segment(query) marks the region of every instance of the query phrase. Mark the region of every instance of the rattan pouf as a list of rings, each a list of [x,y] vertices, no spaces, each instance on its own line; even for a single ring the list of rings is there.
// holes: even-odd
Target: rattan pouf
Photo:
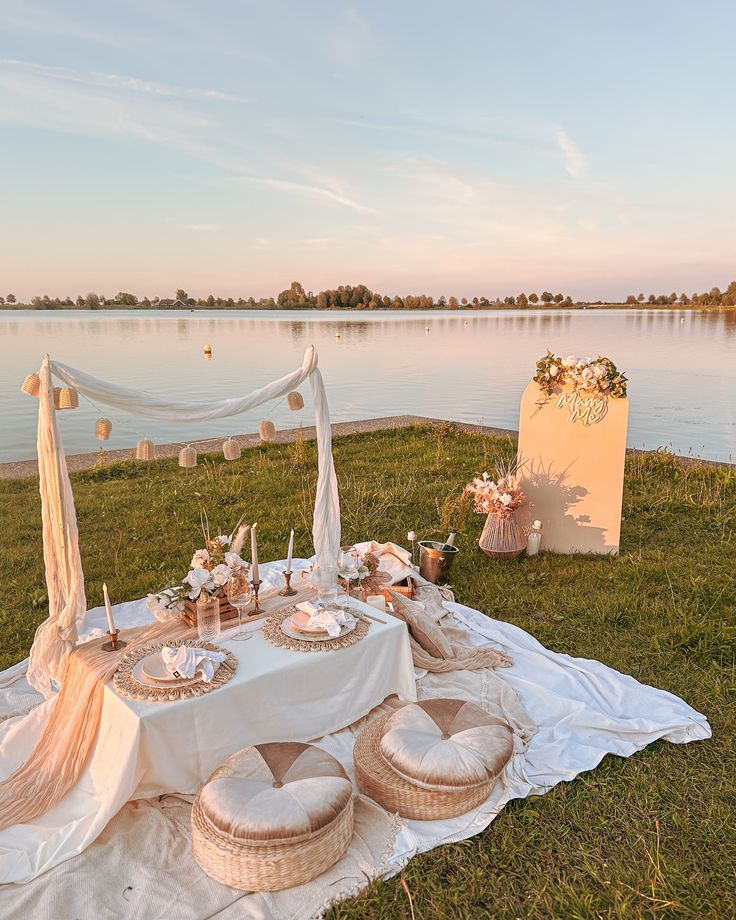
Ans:
[[[214,771],[195,799],[192,811],[193,853],[200,867],[213,879],[230,887],[248,891],[275,891],[306,883],[334,865],[346,851],[353,835],[353,788],[340,762],[323,750],[304,743],[287,742],[264,744],[247,748],[233,755]]]
[[[359,789],[387,810],[408,818],[420,820],[439,820],[461,815],[480,805],[489,795],[497,779],[513,755],[513,732],[507,724],[471,703],[458,700],[426,700],[369,721],[357,738],[354,749],[355,776]],[[452,756],[453,748],[461,750],[461,756]],[[445,741],[453,741],[443,750]]]

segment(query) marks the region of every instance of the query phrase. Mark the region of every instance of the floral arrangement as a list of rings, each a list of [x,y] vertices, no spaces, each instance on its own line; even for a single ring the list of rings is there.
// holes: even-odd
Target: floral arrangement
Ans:
[[[225,587],[233,573],[240,569],[249,569],[249,564],[240,557],[249,526],[242,524],[242,518],[230,534],[211,537],[206,514],[203,514],[202,526],[206,547],[195,550],[190,563],[189,571],[181,583],[165,589],[155,594],[148,595],[147,602],[149,609],[157,619],[162,620],[177,616],[183,611],[185,600],[195,601],[203,593],[210,596],[224,594]]]
[[[506,517],[510,515],[526,501],[524,493],[520,487],[518,474],[514,470],[504,471],[497,481],[491,479],[487,472],[473,479],[466,487],[465,491],[473,495],[473,510],[479,514],[493,513],[502,517]]]
[[[627,388],[627,378],[608,357],[599,356],[595,359],[579,358],[574,355],[569,355],[563,358],[554,354],[548,350],[546,355],[536,363],[537,371],[533,379],[547,395],[551,395],[555,387],[570,383],[574,390],[586,394],[618,398],[626,398]]]

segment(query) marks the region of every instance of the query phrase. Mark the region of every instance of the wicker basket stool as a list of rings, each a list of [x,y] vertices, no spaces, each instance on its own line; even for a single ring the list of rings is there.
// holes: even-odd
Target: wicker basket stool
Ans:
[[[265,744],[249,747],[231,756],[214,771],[195,799],[192,811],[193,853],[200,867],[213,879],[232,888],[249,891],[275,891],[306,883],[334,865],[346,851],[353,834],[353,788],[341,764],[325,751],[306,743],[287,742]]]
[[[357,737],[353,755],[358,789],[389,811],[410,819],[435,820],[458,816],[478,807],[489,795],[497,779],[513,755],[513,733],[509,725],[473,704],[459,700],[435,699],[408,705],[368,723]],[[457,745],[463,750],[458,760]],[[442,746],[445,741],[452,741],[453,745]]]

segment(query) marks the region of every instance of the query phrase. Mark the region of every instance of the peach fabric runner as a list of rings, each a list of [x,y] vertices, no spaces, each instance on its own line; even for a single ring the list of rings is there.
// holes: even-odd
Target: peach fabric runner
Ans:
[[[74,649],[65,662],[62,686],[43,734],[28,759],[0,785],[0,829],[31,821],[55,806],[75,784],[86,762],[96,738],[101,716],[104,684],[111,678],[124,654],[154,642],[196,635],[196,629],[189,628],[181,621],[168,621],[121,631],[120,638],[127,643],[127,647],[116,652],[103,651],[99,640],[86,643]]]
[[[197,630],[186,625],[182,620],[174,619],[121,631],[120,637],[128,645],[118,652],[102,651],[102,640],[91,641],[73,649],[65,662],[61,688],[44,731],[29,758],[0,785],[0,830],[13,825],[30,822],[58,804],[79,778],[95,742],[101,718],[104,685],[112,678],[124,654],[157,642],[197,637]],[[298,579],[296,596],[286,599],[275,593],[264,598],[262,605],[264,614],[310,597],[314,592]]]

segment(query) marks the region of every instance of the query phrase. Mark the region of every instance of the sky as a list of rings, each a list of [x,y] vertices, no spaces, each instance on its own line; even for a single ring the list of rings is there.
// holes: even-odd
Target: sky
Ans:
[[[488,0],[384,0],[350,3],[328,0],[104,0],[0,0],[0,287],[21,297],[124,291],[169,297],[181,286],[194,296],[272,296],[298,279],[308,291],[362,282],[381,293],[501,297],[545,288],[581,298],[620,299],[630,293],[700,292],[736,279],[736,132],[733,53],[736,6],[731,0],[501,1]]]

